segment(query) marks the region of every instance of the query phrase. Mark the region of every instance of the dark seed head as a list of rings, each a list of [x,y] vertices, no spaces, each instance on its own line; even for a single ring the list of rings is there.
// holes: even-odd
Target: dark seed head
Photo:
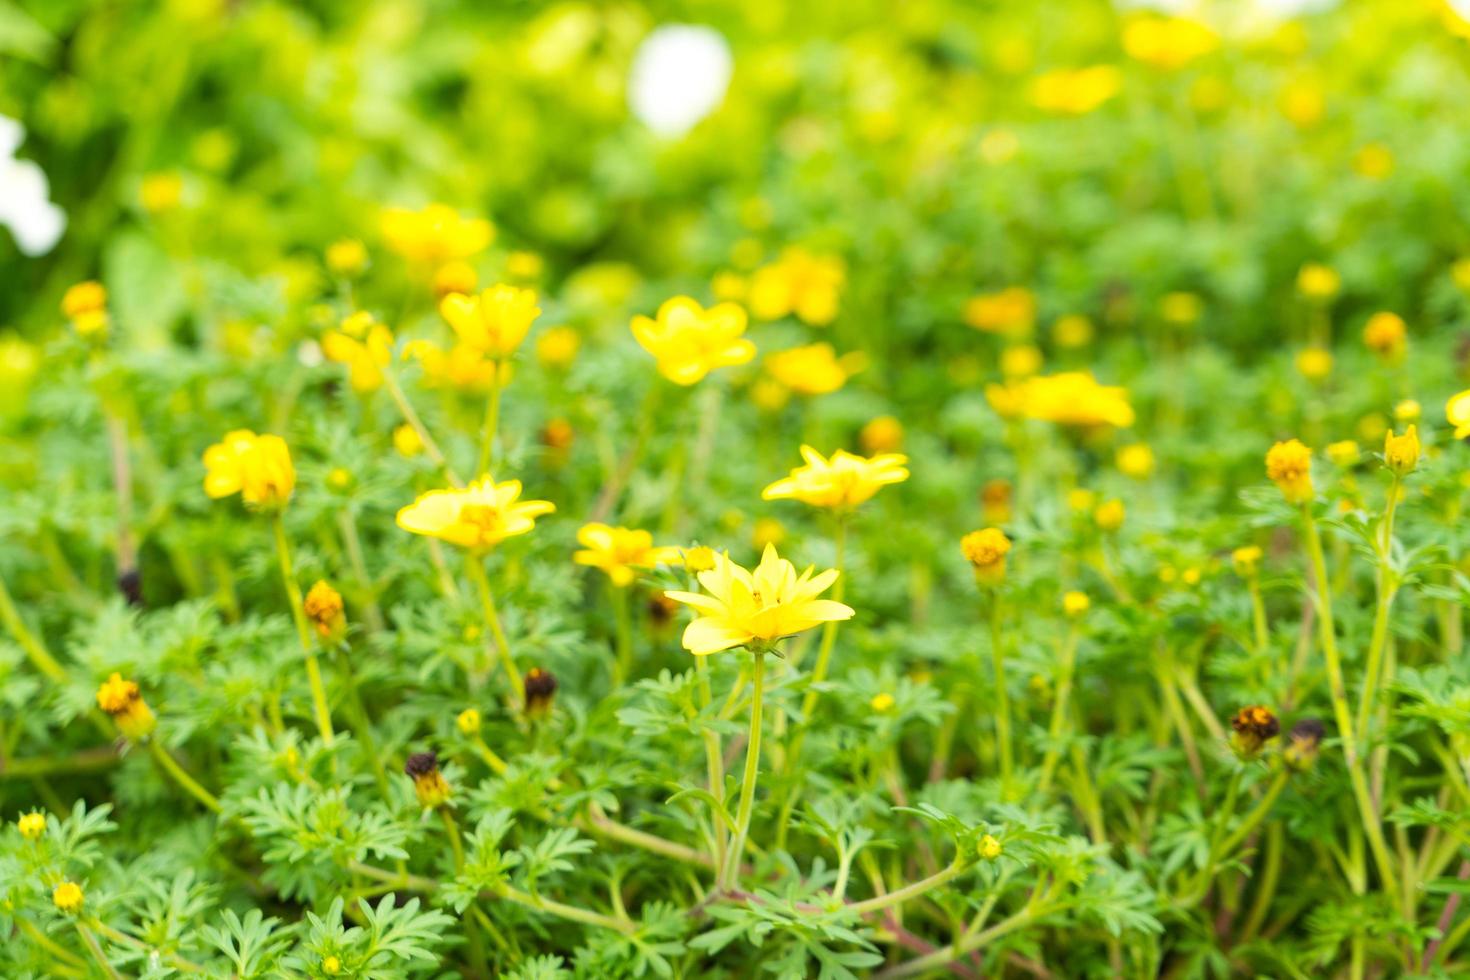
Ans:
[[[438,768],[437,754],[432,751],[410,754],[406,761],[404,769],[406,774],[416,779],[429,775]]]

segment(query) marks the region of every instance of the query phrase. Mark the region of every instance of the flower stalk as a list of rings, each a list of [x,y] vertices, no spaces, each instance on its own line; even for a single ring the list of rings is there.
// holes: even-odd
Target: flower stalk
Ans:
[[[316,722],[323,742],[330,746],[335,739],[323,680],[300,588],[295,578],[289,542],[281,513],[277,512],[272,518],[278,560],[283,581],[287,592],[299,638],[303,649]]]

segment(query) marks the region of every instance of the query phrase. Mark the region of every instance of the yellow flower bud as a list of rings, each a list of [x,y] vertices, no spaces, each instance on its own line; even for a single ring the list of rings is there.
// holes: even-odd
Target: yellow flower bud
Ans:
[[[869,703],[872,710],[877,713],[886,713],[892,710],[895,705],[895,700],[892,695],[886,692],[882,692],[872,697]]]
[[[1385,464],[1396,476],[1403,476],[1413,471],[1419,459],[1421,449],[1416,426],[1411,424],[1403,436],[1397,436],[1391,431],[1386,434],[1384,453]]]
[[[1116,454],[1116,465],[1120,471],[1131,478],[1140,480],[1147,479],[1155,469],[1155,456],[1150,447],[1144,444],[1139,443],[1121,447]]]
[[[1309,263],[1300,269],[1297,280],[1298,291],[1305,297],[1312,300],[1321,301],[1329,300],[1336,296],[1341,287],[1341,279],[1338,273],[1330,267],[1319,263]]]
[[[1396,421],[1404,423],[1417,422],[1423,413],[1419,401],[1412,399],[1405,399],[1395,404],[1393,413]]]
[[[1400,358],[1404,353],[1407,343],[1407,329],[1404,320],[1399,316],[1391,312],[1378,312],[1368,319],[1363,331],[1363,339],[1366,346],[1384,360],[1392,361]]]
[[[395,450],[406,458],[412,458],[421,454],[424,450],[422,439],[418,432],[412,425],[405,423],[394,428],[392,435],[392,439]]]
[[[22,815],[18,818],[16,826],[21,835],[28,840],[37,840],[44,835],[46,828],[46,816],[40,812],[31,812]]]
[[[346,624],[343,599],[339,592],[324,580],[319,580],[313,584],[304,600],[304,611],[307,617],[314,625],[319,636],[325,641],[334,642],[340,640],[346,631]]]
[[[468,737],[478,734],[481,729],[482,720],[480,712],[473,708],[467,708],[456,717],[456,724],[460,732]]]
[[[564,369],[571,365],[578,353],[581,341],[578,332],[570,326],[555,326],[544,331],[538,338],[535,345],[535,354],[540,363],[549,368]]]
[[[336,956],[327,956],[322,961],[321,967],[323,974],[330,976],[334,976],[341,972],[341,964],[340,959]]]
[[[1126,508],[1122,501],[1117,499],[1113,499],[1103,503],[1097,507],[1094,513],[1094,520],[1098,528],[1105,532],[1115,532],[1123,525],[1126,515]]]
[[[1257,545],[1248,545],[1236,549],[1231,553],[1232,565],[1236,574],[1242,578],[1247,579],[1255,577],[1258,573],[1258,566],[1263,557],[1263,550]]]
[[[84,903],[84,894],[82,888],[74,882],[63,881],[54,888],[53,895],[53,904],[59,910],[65,913],[76,913]]]
[[[462,260],[456,260],[440,267],[434,272],[433,287],[436,296],[442,298],[452,294],[468,295],[474,292],[479,280],[478,274],[474,267]]]
[[[1013,544],[1000,529],[991,527],[966,534],[961,541],[961,548],[964,555],[972,564],[977,583],[983,586],[997,587],[1005,578],[1007,555]]]
[[[1086,593],[1079,591],[1067,591],[1063,597],[1063,609],[1066,616],[1075,619],[1084,615],[1090,608],[1090,599]]]
[[[156,719],[150,708],[141,696],[138,684],[131,680],[124,680],[118,672],[114,672],[98,689],[96,697],[99,708],[110,715],[123,735],[133,741],[141,740],[151,734],[156,726]]]
[[[1358,443],[1353,440],[1342,440],[1329,444],[1326,448],[1325,452],[1331,462],[1340,468],[1347,468],[1353,465],[1359,460],[1361,453]]]
[[[979,856],[986,861],[994,861],[1001,855],[1003,849],[1000,841],[990,834],[982,836],[977,848]]]
[[[1295,363],[1298,371],[1303,377],[1311,381],[1319,381],[1324,379],[1331,373],[1333,365],[1333,356],[1327,349],[1319,347],[1309,347],[1298,352]]]
[[[1297,439],[1276,443],[1268,452],[1266,458],[1267,475],[1279,488],[1288,502],[1294,504],[1307,503],[1314,495],[1310,466],[1311,462],[1311,450]]]
[[[331,272],[341,277],[354,277],[366,269],[368,262],[368,253],[363,243],[355,239],[343,239],[329,245],[325,254],[326,265]]]
[[[902,448],[904,433],[903,425],[893,416],[884,415],[874,418],[863,427],[859,436],[860,443],[865,452],[871,455],[894,452]]]

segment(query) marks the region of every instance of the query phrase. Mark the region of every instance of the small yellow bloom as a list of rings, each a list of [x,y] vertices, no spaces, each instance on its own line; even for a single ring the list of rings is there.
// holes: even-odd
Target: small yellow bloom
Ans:
[[[1254,578],[1258,573],[1259,564],[1264,556],[1263,550],[1257,545],[1247,545],[1234,550],[1231,555],[1233,569],[1238,576],[1244,579]]]
[[[563,325],[549,328],[538,337],[535,346],[536,359],[547,368],[564,369],[570,366],[577,356],[581,342],[579,333],[572,327]]]
[[[904,431],[902,424],[893,416],[885,415],[874,418],[864,425],[859,435],[859,441],[865,452],[872,454],[892,452],[901,448],[903,443]]]
[[[1202,577],[1201,570],[1197,567],[1189,567],[1184,570],[1181,576],[1183,582],[1188,585],[1192,586],[1198,584]]]
[[[523,250],[517,250],[509,253],[506,257],[505,267],[507,275],[511,278],[524,282],[538,280],[544,271],[545,263],[541,256],[534,252]]]
[[[1160,314],[1165,322],[1177,327],[1187,327],[1197,322],[1203,314],[1204,306],[1203,300],[1194,292],[1170,292],[1162,298],[1160,305]]]
[[[439,768],[437,756],[433,751],[409,754],[404,769],[413,781],[415,793],[420,805],[426,809],[433,809],[445,806],[449,801],[452,794],[451,788]]]
[[[1340,468],[1348,468],[1357,462],[1360,456],[1360,448],[1357,442],[1353,440],[1341,440],[1328,445],[1325,451],[1327,456],[1332,463]]]
[[[1002,531],[994,526],[966,534],[961,541],[961,548],[965,557],[972,565],[977,582],[983,585],[994,586],[1000,584],[1004,579],[1008,554],[1012,547],[1011,542]]]
[[[324,580],[317,580],[309,590],[304,601],[304,613],[315,627],[318,634],[323,640],[332,641],[339,640],[345,634],[346,624],[343,599],[339,592]]]
[[[1100,385],[1089,372],[1064,372],[1055,375],[1039,376],[1006,385],[989,385],[986,390],[986,398],[1001,415],[1011,417],[1018,415],[1078,428],[1094,428],[1108,426],[1124,428],[1132,426],[1136,419],[1125,388]]]
[[[1470,257],[1463,257],[1454,262],[1451,267],[1451,277],[1454,284],[1463,291],[1470,292]]]
[[[826,622],[852,618],[855,610],[839,602],[818,598],[836,581],[840,573],[834,569],[815,574],[811,567],[798,575],[792,563],[778,556],[774,545],[766,545],[760,564],[750,571],[732,562],[726,553],[717,555],[715,568],[697,574],[700,583],[708,594],[668,591],[666,597],[693,607],[700,614],[687,626],[681,642],[695,656],[703,656],[739,646],[768,647],[778,640],[807,630]]]
[[[70,319],[75,319],[85,314],[100,312],[105,310],[108,297],[106,288],[99,282],[92,280],[75,283],[65,291],[60,308],[64,315]]]
[[[1418,401],[1413,399],[1404,399],[1394,405],[1393,415],[1396,421],[1405,423],[1416,422],[1422,416],[1422,409]]]
[[[1095,328],[1091,320],[1081,314],[1068,314],[1058,318],[1053,324],[1051,330],[1052,339],[1060,347],[1066,349],[1075,349],[1087,346],[1092,340],[1095,334]]]
[[[369,257],[366,247],[359,239],[342,239],[329,245],[325,254],[327,268],[336,275],[350,278],[359,275],[367,268]]]
[[[1099,505],[1094,512],[1094,520],[1098,528],[1105,532],[1115,532],[1123,525],[1126,515],[1125,506],[1121,500],[1111,499]]]
[[[442,298],[452,294],[472,294],[479,282],[479,274],[473,266],[463,260],[455,260],[441,266],[434,272],[433,287],[436,296]]]
[[[758,519],[752,528],[751,541],[754,548],[763,551],[768,545],[779,545],[786,539],[786,531],[784,525],[777,519],[770,517]]]
[[[393,428],[392,439],[396,451],[406,458],[416,457],[424,451],[424,445],[421,437],[416,429],[411,425],[406,423]]]
[[[907,457],[897,454],[881,454],[868,459],[839,449],[828,459],[811,447],[803,445],[800,451],[807,464],[792,470],[789,476],[766,487],[762,495],[763,499],[796,499],[813,506],[837,509],[850,509],[873,497],[882,487],[906,481],[910,473],[904,467]]]
[[[482,720],[480,712],[473,708],[466,708],[456,718],[456,726],[461,733],[467,736],[473,736],[481,731]]]
[[[964,309],[964,320],[969,326],[985,332],[1015,336],[1022,336],[1030,333],[1034,326],[1036,314],[1036,302],[1034,294],[1028,289],[1017,286],[990,293],[977,295],[967,302]]]
[[[1094,491],[1084,488],[1073,488],[1067,492],[1066,500],[1068,508],[1076,514],[1087,514],[1095,508],[1097,495]]]
[[[872,697],[869,703],[870,708],[876,713],[883,714],[890,712],[895,706],[896,702],[893,696],[886,692],[880,692]]]
[[[749,284],[746,278],[739,273],[727,270],[716,274],[711,283],[711,292],[717,301],[741,303],[747,300],[749,292]]]
[[[845,267],[841,259],[813,254],[801,248],[791,248],[784,251],[778,260],[757,270],[750,281],[749,300],[751,313],[760,320],[775,320],[793,314],[809,325],[824,326],[832,322],[838,313],[840,295],[845,279]]]
[[[512,480],[496,484],[488,474],[467,487],[429,491],[398,511],[396,521],[399,527],[412,533],[438,538],[463,547],[479,550],[488,549],[506,538],[527,533],[534,528],[536,518],[553,512],[556,505],[544,500],[518,500],[522,489],[521,481]]]
[[[1067,591],[1063,597],[1063,606],[1064,614],[1069,618],[1078,618],[1085,614],[1090,608],[1090,599],[1086,593],[1079,591]]]
[[[1449,424],[1455,426],[1454,439],[1464,439],[1470,435],[1470,390],[1465,390],[1451,397],[1446,404],[1446,416]]]
[[[295,472],[286,443],[276,435],[257,435],[249,430],[235,430],[226,434],[220,443],[210,446],[202,457],[207,471],[204,482],[205,493],[214,500],[240,493],[247,506],[262,509],[283,507],[291,497],[295,483]]]
[[[1377,355],[1387,361],[1395,361],[1401,358],[1407,346],[1407,330],[1405,322],[1400,316],[1391,312],[1378,312],[1368,319],[1363,331],[1363,340],[1365,345]]]
[[[322,341],[322,352],[327,359],[348,366],[350,383],[354,390],[364,393],[374,391],[383,384],[383,369],[390,364],[392,357],[393,334],[386,326],[375,321],[371,314],[359,311],[344,319],[339,330],[326,332]]]
[[[175,172],[159,172],[145,175],[140,183],[140,200],[145,210],[152,214],[159,214],[175,209],[182,202],[184,186],[182,178]]]
[[[1095,110],[1115,96],[1122,86],[1122,74],[1117,67],[1106,64],[1074,69],[1056,69],[1038,76],[1031,85],[1031,103],[1043,111],[1069,115],[1085,115]]]
[[[1327,349],[1320,347],[1307,347],[1298,352],[1295,362],[1298,372],[1305,378],[1311,381],[1319,381],[1325,379],[1331,372],[1333,365],[1333,355]]]
[[[707,546],[694,546],[683,551],[683,564],[687,570],[696,573],[714,568],[716,563],[716,554],[713,549]]]
[[[1359,175],[1372,180],[1382,180],[1392,175],[1395,168],[1395,159],[1391,150],[1384,143],[1374,142],[1365,145],[1358,150],[1353,159],[1353,168]]]
[[[1321,86],[1311,81],[1301,80],[1289,84],[1283,87],[1278,102],[1281,112],[1291,123],[1300,128],[1309,128],[1321,121],[1326,111],[1326,102]]]
[[[1021,344],[1008,347],[1002,352],[1000,363],[1002,374],[1008,379],[1022,379],[1037,374],[1042,366],[1043,360],[1042,353],[1036,346],[1029,344]]]
[[[1341,287],[1341,276],[1331,267],[1318,263],[1308,263],[1299,270],[1297,281],[1297,289],[1306,298],[1321,302],[1329,300],[1336,296]]]
[[[1421,449],[1416,426],[1411,424],[1403,436],[1397,436],[1391,431],[1386,434],[1385,440],[1384,457],[1386,466],[1397,476],[1403,476],[1413,471],[1417,465]]]
[[[774,413],[779,411],[789,403],[792,391],[783,384],[772,377],[762,376],[754,380],[749,390],[752,402],[762,411]]]
[[[1267,475],[1279,488],[1288,502],[1294,504],[1304,504],[1312,499],[1314,491],[1311,475],[1311,450],[1297,439],[1275,443],[1266,455]]]
[[[450,294],[441,301],[440,312],[453,329],[461,342],[491,358],[506,358],[520,346],[534,321],[541,314],[535,291],[503,284],[499,284],[476,295]]]
[[[120,732],[128,739],[138,741],[150,735],[156,726],[156,719],[151,709],[142,697],[137,683],[131,680],[124,680],[118,672],[113,672],[110,677],[99,686],[96,696],[98,707],[112,717]]]
[[[334,976],[341,972],[341,963],[339,958],[335,955],[326,957],[322,960],[321,969],[324,974],[330,976]]]
[[[486,356],[484,352],[463,343],[456,344],[448,352],[429,340],[413,340],[404,346],[403,357],[416,359],[422,368],[424,384],[430,387],[450,387],[466,392],[481,393],[488,390],[496,378],[498,362]],[[502,384],[508,382],[511,365],[507,363],[500,372]]]
[[[63,881],[54,888],[53,895],[53,904],[60,911],[64,913],[75,913],[82,907],[84,900],[84,894],[82,888],[74,882]]]
[[[860,370],[864,363],[864,355],[853,353],[838,357],[831,345],[824,342],[799,347],[769,355],[765,360],[766,369],[780,383],[791,390],[804,395],[820,395],[839,390],[853,374]]]
[[[1205,24],[1189,18],[1144,16],[1133,20],[1124,27],[1123,48],[1130,57],[1164,71],[1174,71],[1182,68],[1199,58],[1216,50],[1220,43],[1218,35]]]
[[[749,322],[744,309],[732,303],[720,303],[707,310],[690,297],[681,296],[664,301],[654,318],[635,316],[631,323],[632,334],[643,349],[655,357],[658,370],[666,379],[683,386],[693,385],[718,368],[742,365],[752,360],[756,352],[755,345],[743,336]]]
[[[355,481],[351,471],[343,467],[334,467],[326,475],[327,486],[334,491],[341,492],[348,490],[352,487]]]
[[[674,564],[680,560],[680,549],[672,546],[654,546],[651,533],[645,530],[614,527],[601,523],[590,523],[580,528],[577,534],[577,542],[584,547],[572,556],[575,563],[600,569],[608,575],[614,585],[621,587],[629,586],[635,579],[637,569],[652,569],[661,564]]]
[[[1000,841],[990,834],[986,834],[982,837],[977,849],[980,857],[987,861],[993,861],[1001,856],[1003,849]]]
[[[1120,472],[1132,478],[1140,480],[1146,479],[1153,473],[1156,463],[1154,453],[1147,444],[1135,443],[1120,448],[1116,455],[1116,464]]]
[[[47,824],[45,815],[40,812],[32,812],[21,815],[18,819],[16,825],[20,834],[27,840],[37,840],[45,834]]]
[[[436,267],[450,260],[464,259],[483,251],[494,238],[494,229],[489,221],[463,218],[452,208],[443,204],[431,204],[421,209],[391,208],[384,210],[381,227],[384,239],[391,250],[412,262]]]

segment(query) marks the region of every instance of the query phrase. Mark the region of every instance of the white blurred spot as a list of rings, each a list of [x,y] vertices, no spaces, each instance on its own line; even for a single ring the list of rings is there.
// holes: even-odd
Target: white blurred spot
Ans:
[[[32,257],[46,254],[57,244],[66,226],[66,213],[50,201],[48,180],[39,166],[33,162],[15,159],[14,154],[24,139],[24,128],[15,120],[0,115],[0,224],[8,228],[22,253]]]
[[[733,68],[733,58],[728,44],[721,34],[706,26],[670,25],[656,29],[640,45],[632,65],[629,84],[629,101],[633,114],[657,134],[672,137],[681,136],[720,105],[727,91]]]

